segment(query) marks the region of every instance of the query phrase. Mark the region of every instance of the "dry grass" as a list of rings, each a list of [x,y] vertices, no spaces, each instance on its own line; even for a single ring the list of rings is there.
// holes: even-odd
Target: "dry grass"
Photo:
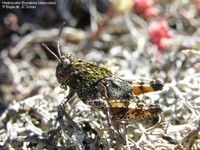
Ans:
[[[92,41],[93,45],[87,45],[88,49],[84,47],[90,38],[88,31],[65,27],[61,35],[61,48],[63,53],[71,53],[75,56],[88,61],[92,61],[105,66],[124,79],[139,81],[148,81],[152,79],[159,79],[166,83],[163,91],[143,95],[139,96],[148,103],[158,103],[163,109],[161,122],[154,127],[147,129],[141,125],[133,122],[120,125],[119,133],[115,133],[116,139],[114,140],[109,136],[107,128],[107,122],[103,113],[85,104],[77,97],[66,104],[66,111],[76,124],[74,125],[67,119],[63,121],[67,126],[65,132],[61,131],[60,125],[57,118],[57,106],[68,92],[61,89],[56,80],[55,73],[57,62],[39,45],[43,42],[47,43],[50,48],[55,50],[57,36],[59,32],[59,28],[53,29],[43,29],[34,31],[24,36],[19,38],[11,49],[11,43],[1,51],[0,68],[0,94],[1,104],[0,108],[1,112],[0,121],[0,148],[5,149],[90,149],[159,149],[182,149],[186,150],[195,149],[200,149],[200,137],[199,133],[200,127],[200,57],[199,35],[200,19],[194,1],[187,1],[183,2],[178,0],[170,2],[164,1],[155,3],[160,7],[161,12],[159,17],[166,16],[173,29],[174,37],[166,41],[168,45],[164,53],[160,53],[155,46],[148,40],[147,28],[151,22],[138,17],[134,17],[130,14],[116,16],[110,19],[109,23],[103,30],[102,34]]]

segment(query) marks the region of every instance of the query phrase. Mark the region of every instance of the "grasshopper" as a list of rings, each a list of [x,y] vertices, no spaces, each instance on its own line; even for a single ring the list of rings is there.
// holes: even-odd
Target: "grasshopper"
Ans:
[[[159,116],[162,111],[159,105],[149,105],[144,102],[137,97],[137,95],[142,94],[149,92],[157,91],[162,90],[163,84],[158,80],[154,80],[148,83],[138,82],[140,83],[133,83],[120,78],[107,69],[94,63],[89,62],[79,59],[75,57],[70,54],[62,55],[61,52],[59,43],[57,40],[57,46],[58,56],[43,43],[41,44],[58,60],[58,64],[56,70],[56,77],[58,82],[63,89],[67,90],[68,87],[70,90],[69,94],[64,101],[60,105],[63,110],[66,102],[76,94],[84,103],[96,108],[104,112],[106,116],[109,127],[112,125],[112,121],[129,121],[136,122],[151,126],[156,124],[159,120]],[[63,116],[62,112],[59,112],[61,118]]]

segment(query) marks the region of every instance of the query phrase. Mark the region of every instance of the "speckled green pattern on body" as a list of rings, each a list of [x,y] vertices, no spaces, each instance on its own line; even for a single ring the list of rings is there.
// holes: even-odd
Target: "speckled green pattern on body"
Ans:
[[[98,84],[99,81],[107,77],[110,77],[114,75],[110,72],[110,71],[103,67],[101,67],[93,63],[87,62],[76,58],[70,55],[66,55],[61,58],[63,60],[61,64],[60,62],[57,67],[56,76],[58,80],[58,81],[61,85],[62,88],[66,89],[67,87],[68,86],[72,88],[75,92],[80,93],[79,95],[84,92],[86,92],[85,94],[90,91],[91,93],[91,90],[95,90],[95,85]],[[63,67],[63,61],[67,59],[68,59],[70,63],[69,64],[67,67]],[[90,98],[93,98],[93,94],[92,97]]]

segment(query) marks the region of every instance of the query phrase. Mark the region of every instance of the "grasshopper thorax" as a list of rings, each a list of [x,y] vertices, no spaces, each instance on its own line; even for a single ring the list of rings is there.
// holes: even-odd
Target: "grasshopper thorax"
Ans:
[[[108,70],[93,63],[88,62],[77,58],[69,54],[68,54],[64,56],[61,56],[60,60],[61,60],[58,64],[56,71],[56,76],[58,81],[61,85],[62,88],[66,89],[67,87],[68,86],[76,92],[78,93],[89,90],[94,89],[94,86],[101,80],[107,77],[111,77],[113,74]]]

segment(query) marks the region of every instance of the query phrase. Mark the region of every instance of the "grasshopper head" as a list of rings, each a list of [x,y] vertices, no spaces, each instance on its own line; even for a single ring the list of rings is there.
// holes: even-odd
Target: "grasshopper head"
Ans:
[[[56,76],[58,81],[61,85],[62,88],[66,89],[67,87],[67,81],[68,81],[72,71],[73,67],[72,66],[73,62],[73,58],[69,53],[68,55],[62,56],[61,55],[60,61],[57,66],[56,71]]]

